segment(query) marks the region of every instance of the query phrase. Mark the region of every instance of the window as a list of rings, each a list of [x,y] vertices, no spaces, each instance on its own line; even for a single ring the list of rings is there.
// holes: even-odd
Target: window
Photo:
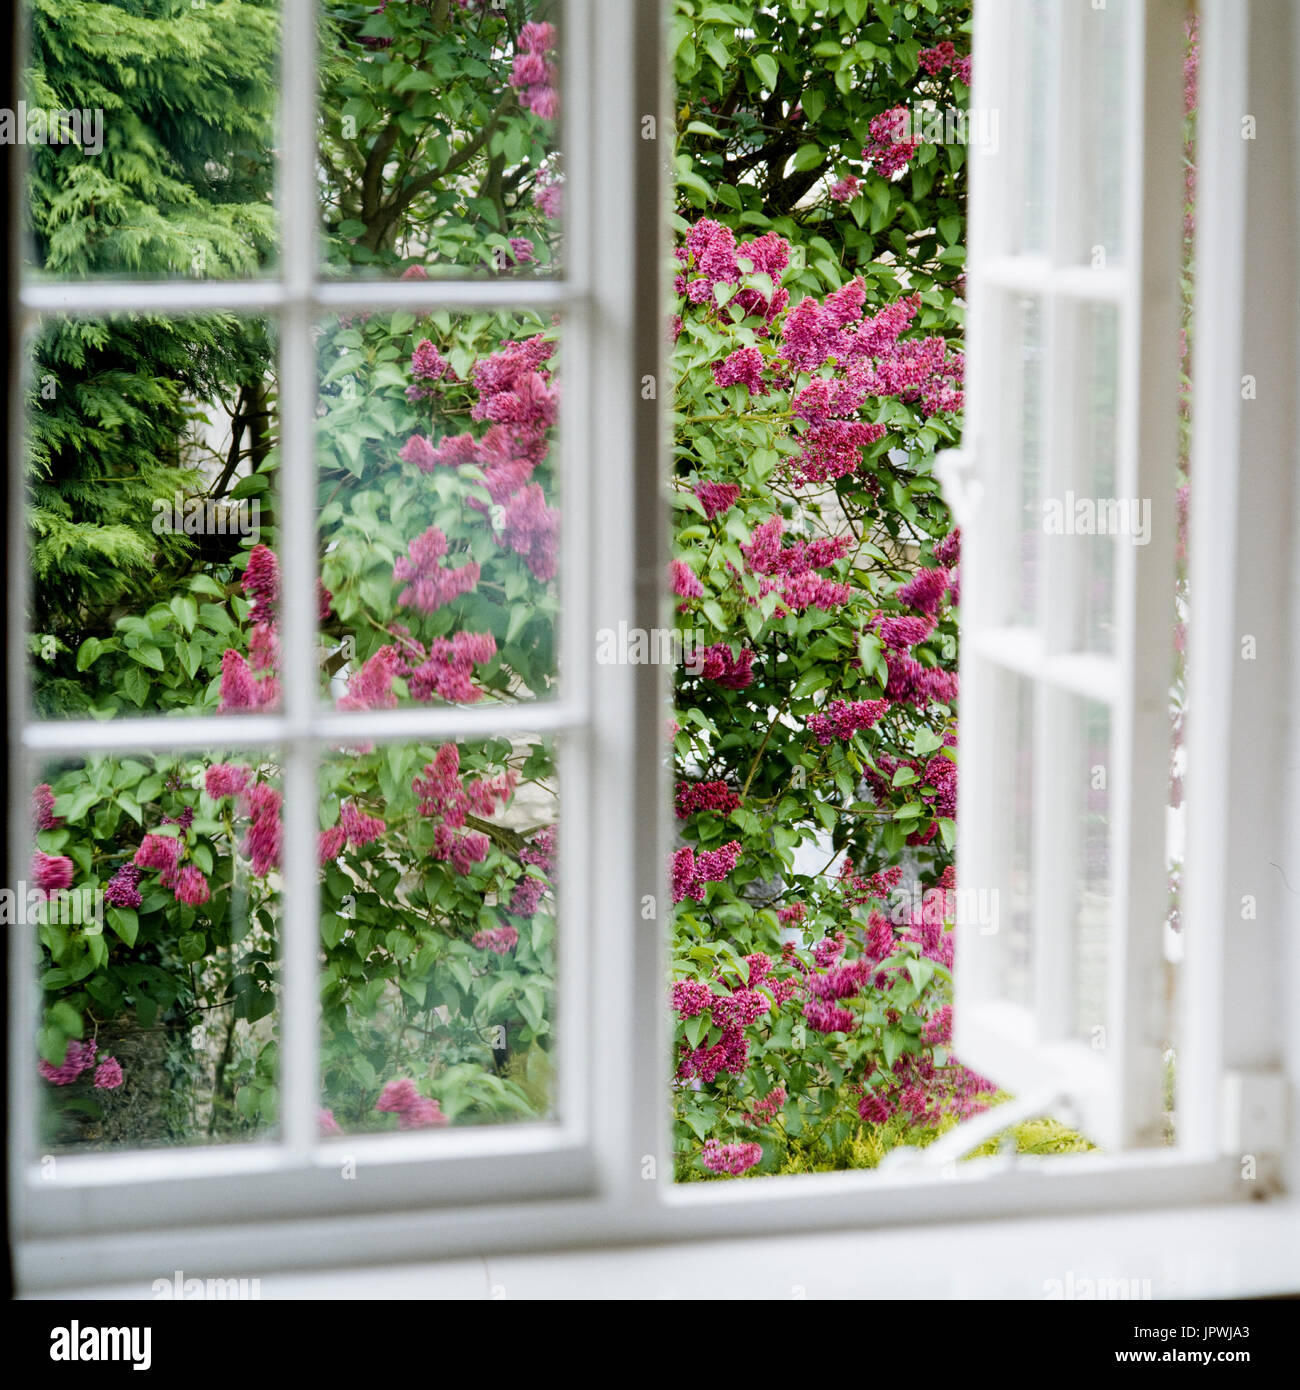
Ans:
[[[957,1045],[969,1061],[1014,1089],[1025,1115],[1070,1103],[1109,1151],[1031,1171],[998,1163],[962,1165],[941,1185],[930,1170],[1008,1123],[1004,1108],[880,1172],[674,1188],[667,1156],[663,937],[641,900],[662,891],[667,840],[660,737],[665,693],[658,667],[598,664],[592,633],[661,626],[663,535],[658,407],[640,389],[661,370],[662,152],[642,118],[662,110],[658,6],[566,0],[563,26],[568,227],[562,275],[508,280],[345,280],[316,271],[314,6],[284,0],[280,274],[246,281],[23,282],[16,296],[25,315],[232,310],[265,315],[279,327],[283,696],[279,707],[230,722],[192,716],[43,721],[11,694],[10,757],[14,787],[32,786],[43,761],[101,750],[166,752],[241,743],[284,753],[281,1128],[273,1142],[61,1158],[43,1174],[34,1134],[32,941],[12,932],[12,1134],[28,1136],[13,1169],[20,1280],[32,1288],[187,1271],[426,1258],[473,1251],[754,1232],[1240,1199],[1256,1194],[1280,1159],[1281,943],[1295,913],[1270,865],[1287,865],[1288,783],[1272,732],[1286,725],[1286,609],[1273,601],[1295,572],[1292,390],[1298,354],[1296,268],[1295,221],[1246,216],[1271,182],[1296,188],[1291,17],[1216,3],[1206,10],[1204,155],[1197,353],[1189,843],[1176,1147],[1152,1147],[1161,1116],[1160,1031],[1151,1018],[1166,894],[1164,826],[1172,597],[1182,11],[1171,3],[978,5],[973,105],[1002,111],[1000,149],[975,158],[968,444],[950,463],[948,487],[966,529],[961,882],[998,893],[998,931],[961,924]],[[554,310],[564,320],[562,685],[557,699],[528,705],[320,713],[315,688],[316,550],[306,518],[315,515],[316,319],[326,313],[397,309],[455,312],[489,306]],[[317,767],[347,740],[439,740],[525,732],[551,734],[563,745],[563,835],[580,847],[561,866],[559,1091],[554,1122],[349,1141],[356,1176],[340,1177],[341,1152],[317,1137]],[[1150,543],[1049,546],[1036,524],[1042,503],[1067,494],[1151,500]],[[10,555],[25,555],[21,431],[10,444]],[[24,670],[26,615],[18,585],[10,588],[10,669]],[[9,834],[10,880],[19,881],[30,849],[23,796]],[[1241,160],[1238,110],[1282,136]],[[1248,669],[1235,659],[1244,614],[1271,655]],[[1059,770],[1106,768],[1105,801],[1074,794],[1091,786]],[[1238,379],[1252,370],[1274,388],[1244,407]],[[1081,111],[1095,98],[1111,125],[1085,129]],[[1239,895],[1250,893],[1259,913],[1237,933]],[[1244,563],[1248,539],[1272,557],[1257,570]],[[1243,1182],[1245,1155],[1261,1159],[1261,1175]]]

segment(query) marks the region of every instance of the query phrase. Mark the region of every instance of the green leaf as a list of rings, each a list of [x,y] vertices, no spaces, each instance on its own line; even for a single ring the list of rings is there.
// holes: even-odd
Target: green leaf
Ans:
[[[752,67],[763,85],[768,91],[772,91],[776,88],[779,76],[779,68],[776,58],[767,52],[755,56],[752,61]]]

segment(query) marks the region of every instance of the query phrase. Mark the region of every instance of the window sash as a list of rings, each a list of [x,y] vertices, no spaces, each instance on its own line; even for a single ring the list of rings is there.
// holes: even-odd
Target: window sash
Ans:
[[[596,199],[631,162],[634,47],[628,9],[567,0],[561,32],[565,70],[566,250],[563,274],[547,281],[321,281],[316,232],[316,21],[314,0],[284,0],[281,45],[281,273],[252,282],[19,282],[16,302],[29,323],[44,314],[263,312],[277,320],[280,411],[280,507],[287,518],[315,517],[317,361],[311,333],[319,316],[348,308],[469,309],[548,307],[563,315],[566,367],[558,439],[561,498],[559,697],[530,707],[411,709],[342,715],[320,707],[315,682],[317,548],[314,526],[285,525],[279,538],[283,709],[249,718],[181,717],[33,721],[26,678],[24,418],[21,383],[11,381],[10,549],[25,580],[10,590],[10,764],[22,786],[45,758],[101,751],[188,751],[234,744],[278,748],[283,758],[284,825],[280,1021],[280,1136],[269,1143],[127,1155],[70,1155],[58,1158],[59,1183],[42,1185],[34,1175],[37,1086],[21,1065],[15,1067],[12,1113],[22,1224],[52,1232],[71,1219],[89,1226],[121,1226],[128,1210],[149,1220],[178,1220],[200,1207],[211,1215],[248,1210],[247,1179],[256,1173],[266,1201],[291,1177],[297,1194],[288,1207],[337,1208],[340,1149],[320,1142],[316,1129],[319,1064],[317,773],[321,754],[334,743],[358,739],[456,739],[532,731],[557,735],[565,840],[578,846],[592,839],[592,809],[626,790],[629,758],[608,729],[629,727],[636,682],[611,680],[594,664],[589,592],[594,573],[626,616],[637,547],[600,543],[590,530],[603,482],[594,465],[591,401],[626,386],[633,307],[628,281],[594,256],[592,221],[613,247],[627,246],[636,225],[634,188],[621,203]],[[590,922],[595,914],[591,868],[569,853],[556,872],[561,917],[556,1122],[493,1126],[389,1143],[346,1144],[384,1169],[385,1198],[460,1201],[516,1191],[542,1196],[591,1190],[593,1182]],[[12,933],[13,1056],[29,1057],[35,1022],[35,942]],[[25,819],[14,817],[8,848],[12,881],[19,881],[29,849]],[[118,1210],[69,1200],[70,1189],[113,1194]],[[593,56],[608,46],[624,63],[603,58],[598,79]],[[625,426],[619,434],[631,455],[636,441]]]
[[[955,1046],[964,1060],[1016,1091],[1045,1086],[1078,1101],[1086,1131],[1109,1148],[1158,1143],[1161,1117],[1160,1041],[1148,1006],[1157,996],[1165,894],[1164,817],[1168,751],[1167,702],[1172,659],[1173,501],[1176,448],[1181,129],[1180,73],[1183,9],[1164,0],[1127,5],[1126,138],[1122,150],[1122,257],[1106,269],[1079,264],[1083,206],[1079,170],[1088,142],[1098,140],[1079,97],[1090,25],[1100,21],[1087,0],[1050,7],[1053,35],[1047,111],[1049,215],[1045,248],[1019,249],[1017,224],[1025,207],[1030,119],[1003,134],[1002,149],[975,167],[971,217],[971,323],[967,471],[974,471],[981,509],[977,524],[964,533],[962,717],[963,772],[958,817],[962,884],[989,887],[1007,897],[1012,818],[1005,800],[988,816],[1005,711],[998,708],[993,683],[1001,671],[1022,679],[1032,701],[1034,726],[1032,999],[1027,1008],[1009,1007],[990,940],[975,922],[959,922]],[[1016,510],[1023,465],[1010,454],[1020,410],[1001,385],[1020,391],[1012,308],[1023,294],[1038,299],[1042,346],[1037,496],[1088,495],[1079,428],[1088,411],[1080,329],[1088,305],[1109,305],[1119,321],[1116,497],[1151,499],[1151,537],[1148,545],[1114,544],[1114,654],[1080,651],[1076,645],[1085,583],[1082,543],[1036,544],[1036,612],[1011,627],[1026,516]],[[1069,925],[1083,819],[1062,785],[1061,750],[1075,746],[1077,706],[1072,694],[1109,709],[1109,910],[1106,1032],[1102,1051],[1071,1037],[1067,1014],[1078,978]],[[980,18],[995,41],[982,48],[975,103],[1023,113],[1030,84],[1022,9],[1003,0],[986,0]]]

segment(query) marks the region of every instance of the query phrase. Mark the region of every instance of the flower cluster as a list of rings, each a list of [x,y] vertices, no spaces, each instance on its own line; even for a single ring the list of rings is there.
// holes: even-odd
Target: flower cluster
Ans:
[[[698,901],[703,901],[706,883],[723,880],[733,871],[742,849],[739,841],[730,841],[716,850],[703,852],[697,856],[692,846],[683,846],[675,852],[672,862],[672,892],[674,905],[688,897]]]
[[[685,819],[694,814],[704,811],[726,815],[741,805],[739,796],[723,782],[719,781],[693,783],[682,781],[677,783],[675,804],[676,814],[679,819]]]
[[[847,602],[851,593],[850,585],[816,573],[843,560],[852,544],[850,536],[822,537],[810,542],[798,541],[783,547],[784,518],[778,513],[754,529],[750,544],[740,547],[750,572],[758,577],[759,598],[774,591],[780,599],[774,612],[777,617],[809,608],[833,609]]]
[[[437,1101],[421,1096],[418,1092],[413,1081],[403,1078],[386,1083],[374,1108],[380,1112],[397,1114],[399,1128],[405,1130],[432,1128],[444,1125],[448,1122]]]
[[[71,1040],[67,1043],[63,1063],[56,1067],[43,1059],[38,1061],[38,1073],[53,1085],[64,1086],[72,1084],[94,1067],[93,1085],[94,1089],[116,1089],[122,1086],[124,1078],[120,1064],[116,1058],[99,1052],[97,1041],[82,1041]]]
[[[546,22],[528,22],[523,25],[518,38],[517,51],[509,78],[509,85],[519,91],[519,104],[523,109],[531,111],[542,119],[554,122],[559,113],[559,98],[555,85],[558,73],[552,57],[557,38],[554,26]]]
[[[824,747],[836,740],[847,741],[861,730],[872,727],[888,709],[889,702],[885,700],[870,700],[851,702],[841,700],[830,703],[821,713],[810,716],[806,726]]]
[[[934,46],[921,51],[917,59],[919,67],[931,76],[936,76],[951,68],[955,76],[965,85],[969,87],[971,80],[971,58],[970,54],[958,56],[954,42],[944,41]]]
[[[876,116],[869,123],[869,141],[862,151],[862,156],[881,177],[889,178],[908,166],[920,141],[908,136],[908,109],[899,105]]]
[[[397,599],[400,605],[413,608],[427,615],[455,599],[474,590],[480,577],[480,566],[472,560],[459,567],[445,567],[440,563],[448,553],[448,538],[440,528],[432,526],[409,543],[408,554],[394,562],[393,581],[407,584]]]
[[[712,1172],[739,1175],[756,1166],[762,1159],[762,1146],[755,1142],[746,1142],[723,1144],[711,1138],[705,1143],[701,1156],[704,1166]]]
[[[734,656],[728,643],[718,643],[710,646],[700,653],[695,668],[702,677],[712,681],[725,688],[736,690],[743,689],[753,681],[752,667],[755,653],[748,648],[743,647]]]
[[[434,759],[411,784],[419,800],[420,813],[438,822],[434,827],[433,857],[450,863],[458,874],[468,874],[473,865],[486,859],[489,846],[488,837],[481,831],[464,829],[471,811],[484,819],[491,816],[513,796],[517,776],[511,769],[495,777],[463,780],[460,770],[458,746],[449,742],[438,749]]]
[[[506,955],[517,946],[519,936],[518,929],[509,925],[502,925],[493,928],[481,930],[472,937],[472,944],[476,949],[486,950],[498,955]]]
[[[675,255],[682,269],[675,278],[675,292],[694,305],[713,305],[716,313],[715,287],[719,285],[737,286],[744,275],[752,272],[769,275],[774,287],[769,297],[756,288],[739,289],[730,300],[747,314],[760,317],[769,325],[789,302],[789,292],[775,284],[790,263],[790,245],[774,232],[738,244],[731,229],[707,217],[697,222],[687,236],[685,245],[676,250]],[[740,264],[747,261],[749,270]]]

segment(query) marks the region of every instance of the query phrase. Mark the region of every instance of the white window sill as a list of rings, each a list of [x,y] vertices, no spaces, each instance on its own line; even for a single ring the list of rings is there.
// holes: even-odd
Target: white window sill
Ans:
[[[1043,1299],[1069,1289],[1077,1300],[1102,1281],[1126,1280],[1119,1288],[1144,1291],[1149,1280],[1152,1300],[1247,1297],[1300,1292],[1300,1201],[1281,1200],[1240,1205],[1176,1209],[1155,1213],[985,1222],[800,1236],[616,1247],[487,1257],[402,1265],[260,1275],[260,1298],[329,1300],[474,1299],[622,1299],[695,1300],[720,1296],[744,1299]],[[152,1287],[142,1282],[24,1295],[65,1299],[152,1299]]]

